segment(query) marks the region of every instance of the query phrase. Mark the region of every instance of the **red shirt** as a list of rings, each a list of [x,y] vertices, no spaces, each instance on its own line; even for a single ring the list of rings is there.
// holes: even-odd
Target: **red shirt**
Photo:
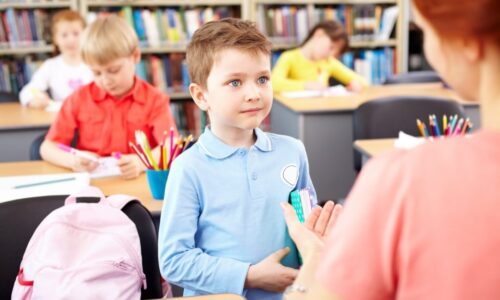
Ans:
[[[65,100],[55,121],[50,128],[46,138],[54,142],[69,145],[77,129],[78,135],[77,149],[91,151],[103,156],[109,155],[113,152],[134,153],[129,146],[129,142],[135,143],[135,130],[142,130],[146,135],[152,148],[156,147],[163,138],[163,132],[171,127],[177,128],[170,109],[168,96],[136,76],[134,85],[130,92],[121,99],[117,99],[101,89],[93,82],[79,89]]]

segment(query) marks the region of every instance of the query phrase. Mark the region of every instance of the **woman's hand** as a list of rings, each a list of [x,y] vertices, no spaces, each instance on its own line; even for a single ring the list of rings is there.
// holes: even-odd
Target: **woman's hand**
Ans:
[[[321,250],[324,245],[324,239],[329,233],[337,219],[342,209],[342,205],[336,204],[332,201],[327,201],[323,208],[319,206],[314,207],[304,224],[300,223],[292,206],[287,203],[282,203],[282,207],[284,212],[285,221],[286,221],[290,236],[297,246],[298,250],[304,258]]]

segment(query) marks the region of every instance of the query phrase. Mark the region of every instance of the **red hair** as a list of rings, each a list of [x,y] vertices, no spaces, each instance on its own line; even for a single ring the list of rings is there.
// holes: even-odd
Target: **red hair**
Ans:
[[[432,0],[413,0],[414,5],[423,17],[427,20],[440,36],[449,37],[458,37],[460,36],[471,37],[475,36],[483,38],[491,39],[498,45],[500,45],[500,0]]]
[[[71,10],[61,10],[54,14],[52,18],[51,27],[51,31],[52,35],[55,35],[56,31],[56,27],[59,22],[63,21],[70,22],[77,21],[81,23],[83,28],[87,25],[86,24],[85,20],[78,12]]]

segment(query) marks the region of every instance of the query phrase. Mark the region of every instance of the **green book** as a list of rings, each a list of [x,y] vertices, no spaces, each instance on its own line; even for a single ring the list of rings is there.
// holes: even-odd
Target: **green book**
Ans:
[[[290,200],[291,204],[293,207],[300,222],[303,223],[305,222],[304,213],[302,206],[301,196],[300,195],[300,191],[296,190],[290,193]]]

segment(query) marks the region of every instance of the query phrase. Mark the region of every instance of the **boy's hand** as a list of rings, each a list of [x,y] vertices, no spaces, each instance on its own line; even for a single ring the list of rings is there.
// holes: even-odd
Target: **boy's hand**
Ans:
[[[99,164],[99,163],[76,155],[73,155],[73,157],[72,170],[76,172],[90,172],[94,170]],[[98,155],[92,152],[86,151],[81,151],[96,157],[98,159]]]
[[[43,92],[37,92],[36,94],[35,92],[34,98],[29,102],[29,106],[33,108],[36,108],[43,109],[49,105],[51,100],[47,93]]]
[[[307,257],[311,254],[321,251],[324,245],[324,239],[328,234],[332,228],[342,210],[342,205],[334,205],[333,201],[328,201],[323,208],[318,206],[314,207],[311,213],[304,224],[300,223],[292,206],[287,203],[282,203],[286,223],[291,237],[297,246],[303,258]]]
[[[258,288],[273,292],[283,292],[286,287],[292,284],[298,274],[298,270],[284,266],[279,262],[289,253],[290,249],[286,247],[275,252],[258,263],[254,265],[251,265],[248,271],[245,283],[245,288]]]
[[[145,170],[145,166],[142,163],[137,155],[133,154],[128,154],[126,155],[122,155],[117,164],[118,164],[119,167],[122,175],[122,178],[127,179],[132,179],[137,177]]]

